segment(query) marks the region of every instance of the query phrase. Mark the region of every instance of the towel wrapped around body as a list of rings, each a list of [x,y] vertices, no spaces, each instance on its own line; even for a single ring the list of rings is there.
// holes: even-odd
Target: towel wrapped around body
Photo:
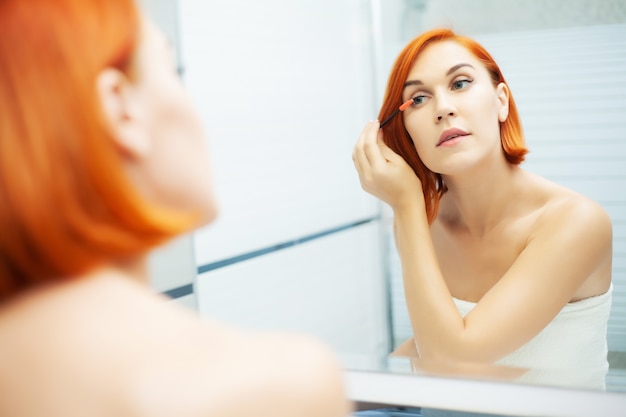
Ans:
[[[611,297],[613,285],[603,294],[567,304],[543,330],[527,343],[497,362],[496,364],[530,369],[517,381],[531,383],[583,388],[605,389],[605,380],[608,367],[607,325],[611,306]],[[463,318],[475,307],[476,303],[452,298]]]

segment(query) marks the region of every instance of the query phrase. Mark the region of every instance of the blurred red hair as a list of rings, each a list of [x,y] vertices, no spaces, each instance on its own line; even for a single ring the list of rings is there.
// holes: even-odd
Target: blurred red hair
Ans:
[[[384,99],[378,118],[383,121],[394,112],[402,103],[402,92],[409,73],[414,63],[422,51],[429,45],[436,42],[451,40],[456,42],[463,46],[481,61],[491,76],[494,86],[506,82],[499,68],[492,57],[482,46],[472,39],[457,35],[449,29],[435,29],[424,33],[411,41],[401,52],[395,62],[390,74]],[[385,143],[398,154],[402,156],[411,167],[422,182],[428,220],[431,224],[436,217],[441,196],[445,193],[446,188],[441,175],[430,171],[424,164],[417,153],[411,138],[404,126],[403,117],[397,117],[383,127]],[[515,103],[510,93],[509,98],[509,113],[506,121],[500,124],[500,132],[503,151],[507,160],[513,164],[521,164],[527,151],[525,146],[521,124]]]
[[[132,81],[133,56],[140,35],[141,19],[134,0],[1,0],[0,8],[0,300],[40,283],[71,278],[107,262],[122,261],[140,254],[191,227],[193,221],[188,214],[174,213],[149,205],[139,194],[127,177],[122,161],[102,112],[96,89],[97,75],[105,68],[114,67],[126,73]]]

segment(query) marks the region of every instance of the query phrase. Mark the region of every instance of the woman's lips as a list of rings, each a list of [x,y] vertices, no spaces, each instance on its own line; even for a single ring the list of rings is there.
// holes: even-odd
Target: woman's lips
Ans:
[[[440,136],[437,146],[451,146],[457,143],[465,136],[470,134],[461,129],[457,128],[452,128],[444,131]]]

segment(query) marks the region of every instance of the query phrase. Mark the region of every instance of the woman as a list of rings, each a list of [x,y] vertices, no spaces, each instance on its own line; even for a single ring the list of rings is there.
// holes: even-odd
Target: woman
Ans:
[[[199,416],[204,415],[343,416],[349,413],[336,360],[327,348],[304,336],[245,332],[211,320],[203,320],[149,290],[145,260],[149,250],[173,237],[214,220],[216,214],[204,137],[200,123],[177,77],[172,54],[163,35],[138,10],[132,0],[3,0],[0,4],[0,276],[0,416]]]
[[[612,248],[612,227],[609,217],[599,205],[583,196],[521,169],[520,165],[526,153],[518,114],[509,87],[490,54],[474,41],[442,28],[422,34],[407,45],[394,64],[379,117],[384,120],[409,99],[413,104],[381,129],[377,120],[366,125],[354,149],[353,158],[363,189],[387,203],[393,211],[395,240],[401,262],[406,300],[414,337],[399,348],[397,354],[415,354],[426,360],[492,363],[552,369],[584,370],[586,377],[601,385],[607,366],[606,326],[610,304]]]

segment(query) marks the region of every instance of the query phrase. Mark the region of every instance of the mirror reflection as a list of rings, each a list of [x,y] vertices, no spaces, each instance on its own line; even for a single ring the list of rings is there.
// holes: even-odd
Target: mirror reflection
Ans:
[[[460,1],[347,1],[287,2],[275,0],[272,4],[176,1],[175,36],[187,89],[198,105],[210,135],[222,216],[217,222],[156,256],[155,271],[192,247],[197,277],[172,284],[167,278],[154,284],[181,302],[195,306],[201,313],[255,328],[276,328],[316,333],[345,357],[346,366],[388,368],[389,353],[407,354],[402,344],[411,339],[419,316],[428,317],[434,351],[442,352],[438,342],[454,340],[443,324],[434,322],[432,311],[467,307],[483,326],[471,349],[460,342],[450,343],[463,360],[506,357],[549,326],[563,306],[581,306],[588,300],[599,301],[597,309],[609,309],[608,294],[612,295],[609,316],[583,326],[599,336],[606,332],[606,344],[594,346],[594,373],[579,367],[579,386],[616,391],[625,390],[626,321],[624,317],[626,178],[622,167],[626,152],[618,133],[623,131],[626,92],[620,82],[626,57],[626,13],[623,2],[476,1],[470,6]],[[500,232],[487,248],[479,248],[474,235],[459,235],[470,228],[460,220],[461,205],[445,202],[453,193],[442,196],[440,208],[446,214],[448,231],[432,232],[435,254],[442,278],[407,297],[394,235],[392,208],[363,192],[349,156],[366,120],[386,117],[406,99],[419,95],[436,102],[451,81],[460,91],[485,77],[484,63],[462,49],[454,52],[463,56],[436,73],[430,73],[432,65],[419,60],[399,82],[420,80],[427,91],[407,90],[387,103],[383,94],[395,58],[414,37],[435,27],[449,27],[483,45],[501,68],[506,88],[491,84],[492,100],[472,100],[466,111],[474,115],[480,103],[492,103],[486,117],[501,123],[499,111],[514,95],[528,153],[520,167],[526,173],[519,180],[510,178],[503,188],[514,195],[489,196],[473,218],[485,223],[496,210],[518,219],[492,217],[489,227]],[[528,361],[512,363],[526,370],[513,381],[552,384],[575,384],[575,378],[547,378],[569,351],[584,356],[578,331],[573,329],[568,342],[556,336],[551,349],[527,354]],[[606,214],[612,225],[612,249],[607,249],[606,222],[587,229],[592,237],[576,232],[589,200],[596,220]],[[518,258],[529,255],[517,282],[533,282],[534,287],[496,285]],[[388,128],[405,126],[414,142],[424,130],[411,130],[407,123],[420,117],[421,108],[411,107],[387,124]],[[501,167],[474,178],[477,183],[500,184],[510,172]],[[422,159],[430,171],[445,172],[444,161],[433,155]],[[435,297],[413,298],[446,288],[457,301]],[[445,74],[458,63],[470,63],[476,72]],[[452,55],[431,48],[435,65]],[[583,324],[577,318],[564,320],[563,328],[572,329]],[[555,203],[570,195],[574,202],[568,210]],[[269,21],[257,19],[267,7],[275,11]],[[422,369],[426,359],[414,359],[409,369]],[[477,123],[470,133],[485,128],[492,133],[491,124]],[[442,119],[460,111],[456,106],[443,112]],[[486,297],[492,287],[507,296]],[[431,302],[431,310],[422,315],[414,312]],[[478,309],[483,301],[490,301],[493,308]],[[468,286],[467,275],[480,284]],[[545,218],[544,230],[535,228]],[[532,254],[530,242],[539,243]]]
[[[403,111],[382,128],[380,122],[369,122],[361,133],[352,156],[364,190],[384,201],[393,211],[395,243],[401,260],[404,288],[413,336],[394,353],[432,358],[570,370],[577,369],[587,375],[587,386],[603,388],[607,364],[606,330],[611,300],[612,225],[607,213],[593,201],[520,168],[527,151],[513,95],[497,63],[481,45],[448,29],[433,29],[418,36],[405,47],[393,66],[379,119],[384,120]]]
[[[533,9],[523,10],[513,8],[521,17],[516,31],[493,29],[486,33],[476,35],[501,64],[518,103],[530,154],[522,167],[582,193],[594,199],[608,212],[613,221],[613,281],[618,287],[618,295],[613,301],[612,312],[608,327],[608,358],[613,364],[613,371],[608,378],[609,389],[622,389],[619,378],[625,343],[619,317],[621,298],[619,291],[623,260],[620,248],[623,240],[622,221],[624,178],[619,165],[624,158],[614,153],[619,144],[611,122],[603,117],[610,117],[614,107],[624,109],[624,100],[616,99],[621,92],[602,87],[601,79],[612,73],[616,76],[621,70],[611,63],[623,59],[624,53],[615,48],[614,36],[619,36],[619,26],[560,27],[565,23],[557,19],[546,29],[537,29],[537,20],[524,26],[524,17]],[[553,331],[558,332],[554,321],[533,341],[502,362],[510,364],[522,360],[523,351],[534,359],[524,365],[543,370],[528,374],[522,380],[599,388],[603,387],[600,368],[583,372],[583,361],[575,361],[575,369],[559,368],[569,348],[575,345],[562,338],[558,356],[548,359],[549,351],[538,349],[532,353],[532,345],[546,341],[546,332]],[[578,102],[567,92],[570,80],[579,80],[584,90],[606,91],[604,98],[585,103]],[[596,333],[596,341],[600,341],[605,327],[600,321],[589,326],[590,332],[585,331],[582,321],[577,321],[579,334],[574,331],[571,336],[581,341],[587,334]],[[600,298],[593,297],[582,303],[569,303],[561,314],[581,314],[583,305],[587,304],[591,310],[600,310]],[[410,337],[410,322],[400,311],[395,324],[402,323],[404,337]],[[475,304],[455,300],[458,307],[466,312]],[[587,254],[593,247],[591,241],[579,242]],[[394,285],[402,291],[400,273],[396,273]],[[542,269],[548,265],[537,256],[533,260]],[[560,257],[571,264],[573,257],[563,253]],[[395,299],[398,304],[405,302],[397,295]],[[602,13],[599,8],[592,11],[597,15]],[[531,301],[535,312],[537,299]],[[596,344],[597,354],[603,350]],[[541,362],[540,355],[545,355],[546,360]],[[610,301],[605,299],[605,310]],[[575,308],[578,313],[567,313]],[[582,349],[573,349],[580,354]],[[517,92],[523,96],[518,100]],[[516,197],[519,204],[520,193]]]

